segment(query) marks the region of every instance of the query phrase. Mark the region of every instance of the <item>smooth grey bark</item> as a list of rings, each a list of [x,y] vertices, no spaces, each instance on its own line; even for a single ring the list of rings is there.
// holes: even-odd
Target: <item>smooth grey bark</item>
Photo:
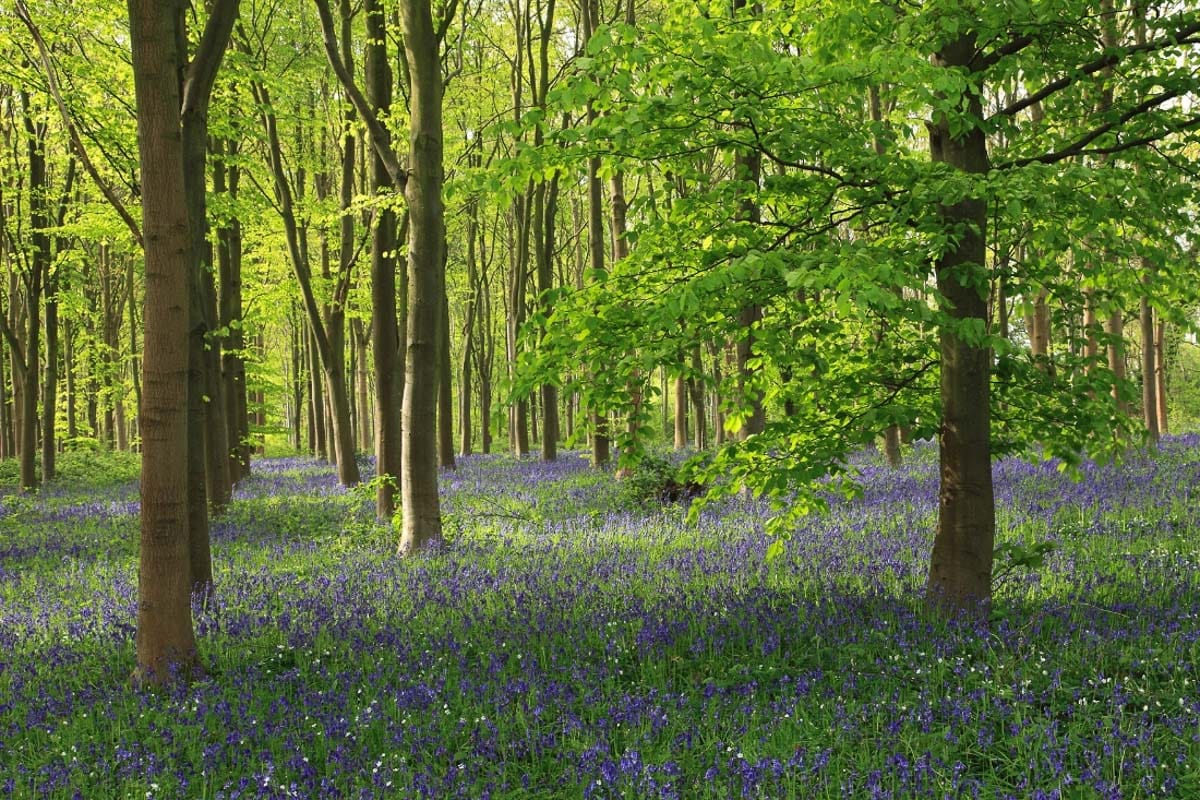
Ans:
[[[403,435],[401,483],[402,503],[402,529],[398,552],[409,555],[441,541],[442,535],[437,470],[436,421],[439,353],[444,303],[444,215],[441,191],[443,182],[442,75],[430,0],[405,0],[400,4],[405,50],[410,72],[410,172],[406,188],[411,224],[408,258],[409,272],[407,343],[402,425]]]

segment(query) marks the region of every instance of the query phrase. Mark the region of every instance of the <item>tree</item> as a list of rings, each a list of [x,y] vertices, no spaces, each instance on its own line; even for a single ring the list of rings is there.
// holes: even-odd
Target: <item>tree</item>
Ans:
[[[1131,297],[1179,291],[1161,271],[1152,287],[1125,278],[1130,230],[1138,230],[1159,263],[1168,264],[1185,223],[1157,204],[1151,219],[1128,210],[1116,187],[1138,181],[1133,161],[1158,155],[1148,147],[1165,141],[1169,152],[1200,126],[1200,118],[1175,101],[1198,86],[1185,64],[1200,28],[1194,13],[1163,3],[1143,15],[1154,24],[1142,45],[1122,36],[1099,47],[1115,13],[1126,31],[1135,15],[1125,8],[1095,17],[1084,11],[984,3],[970,9],[933,4],[815,3],[775,4],[727,20],[669,4],[664,23],[634,34],[622,25],[598,29],[587,46],[590,63],[562,102],[606,108],[567,144],[565,158],[595,159],[600,152],[696,182],[697,189],[639,227],[635,252],[592,287],[559,300],[531,373],[565,375],[585,344],[592,394],[611,407],[632,402],[620,377],[660,365],[671,367],[696,343],[740,341],[739,371],[723,381],[727,424],[746,431],[758,428],[754,386],[789,413],[739,442],[727,443],[702,469],[716,496],[746,485],[773,498],[783,513],[771,526],[784,535],[798,515],[825,502],[813,487],[855,490],[844,457],[886,428],[901,427],[940,438],[942,494],[926,592],[938,612],[987,618],[995,527],[990,458],[1041,443],[1043,453],[1076,465],[1084,452],[1100,458],[1121,450],[1132,427],[1122,407],[1131,390],[1123,371],[1123,329],[1113,322]],[[1092,309],[1081,336],[1104,346],[1043,353],[1042,343],[1013,342],[989,314],[1002,291],[1033,298],[1044,290],[1073,314]],[[889,112],[863,113],[880,75],[888,78]],[[722,152],[724,180],[703,182],[698,160]],[[1022,230],[1035,257],[1022,262],[1000,254]],[[1095,116],[1097,92],[1120,76],[1120,88]],[[1064,252],[1087,267],[1082,279],[1062,270]],[[1086,229],[1104,246],[1090,256],[1078,243]],[[907,121],[927,119],[924,143]],[[1030,124],[1029,113],[1040,108],[1045,123]]]
[[[410,175],[405,190],[411,221],[408,261],[409,276],[407,345],[402,420],[403,435],[401,484],[403,519],[399,549],[402,554],[412,553],[442,540],[437,474],[436,418],[439,356],[445,288],[443,251],[444,241],[443,184],[442,78],[438,38],[429,0],[403,0],[401,11],[405,50],[410,77]]]
[[[207,92],[221,62],[239,0],[220,0],[215,4],[195,58],[188,64],[185,51],[184,8],[181,4],[129,0],[130,36],[138,116],[138,131],[146,257],[145,346],[143,364],[141,527],[135,683],[158,684],[188,678],[198,666],[191,614],[193,583],[193,549],[190,545],[187,484],[188,432],[187,426],[188,314],[194,244],[186,199],[184,147],[181,119],[197,92]]]

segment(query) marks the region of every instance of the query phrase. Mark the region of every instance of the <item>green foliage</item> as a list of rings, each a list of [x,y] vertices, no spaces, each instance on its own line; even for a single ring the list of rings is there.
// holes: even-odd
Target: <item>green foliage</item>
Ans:
[[[655,453],[644,453],[621,478],[621,494],[625,504],[632,508],[651,509],[692,496],[699,494],[700,488],[698,484],[687,481],[682,470],[666,456]]]
[[[997,565],[993,567],[992,579],[993,592],[997,592],[1011,578],[1021,572],[1036,572],[1045,566],[1046,557],[1057,549],[1057,544],[1053,541],[1046,540],[1029,543],[1014,541],[1004,541],[994,549],[993,558]]]

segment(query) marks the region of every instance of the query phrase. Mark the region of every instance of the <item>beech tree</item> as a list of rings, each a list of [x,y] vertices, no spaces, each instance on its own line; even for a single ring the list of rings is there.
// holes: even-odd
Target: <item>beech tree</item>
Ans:
[[[141,528],[135,682],[155,684],[184,679],[199,667],[191,618],[191,600],[194,587],[197,531],[189,530],[188,495],[188,332],[194,244],[186,191],[183,120],[191,111],[190,104],[209,93],[236,17],[238,0],[224,0],[215,4],[194,59],[187,60],[183,4],[129,1],[130,35],[137,105],[146,261],[145,342],[143,365]],[[207,554],[207,530],[203,549]]]
[[[1101,458],[1119,451],[1137,425],[1128,417],[1120,313],[1131,297],[1175,298],[1180,220],[1164,207],[1148,225],[1109,187],[1139,185],[1137,161],[1168,158],[1200,124],[1177,99],[1197,88],[1190,62],[1200,26],[1195,12],[1163,3],[1071,16],[1034,5],[980,4],[976,7],[813,2],[696,13],[670,4],[662,25],[601,27],[588,44],[588,68],[560,101],[605,107],[582,135],[560,139],[565,158],[595,158],[598,152],[640,161],[644,172],[697,177],[696,154],[723,151],[734,180],[711,184],[640,227],[632,256],[555,308],[544,344],[528,365],[536,380],[583,360],[595,370],[589,391],[612,410],[631,405],[628,376],[678,362],[680,351],[698,341],[742,342],[739,371],[723,380],[725,426],[747,434],[722,448],[701,472],[717,495],[745,486],[772,497],[783,514],[772,524],[783,535],[797,516],[824,502],[813,488],[855,490],[844,455],[892,426],[940,439],[941,494],[927,589],[930,603],[945,614],[988,615],[995,530],[990,459],[1039,441],[1045,454],[1075,465],[1084,452]],[[1038,344],[1005,338],[991,312],[998,286],[1019,295],[1049,290],[1067,309],[1095,308],[1081,334],[1107,346],[1057,353],[1051,370]],[[1121,259],[1067,238],[1081,228],[1097,231],[1108,249],[1140,229],[1145,252],[1163,271],[1130,283]],[[998,257],[1001,231],[1026,230],[1030,251],[1054,256],[1025,262]],[[887,76],[890,112],[863,110],[880,76]],[[1066,250],[1089,269],[1081,282],[1053,265]],[[758,386],[786,415],[770,407],[759,429]],[[1113,98],[1096,115],[1095,96],[1108,90]],[[926,119],[924,142],[911,124],[913,118]],[[753,163],[761,157],[764,177],[754,180]],[[1035,108],[1046,121],[1030,123]]]

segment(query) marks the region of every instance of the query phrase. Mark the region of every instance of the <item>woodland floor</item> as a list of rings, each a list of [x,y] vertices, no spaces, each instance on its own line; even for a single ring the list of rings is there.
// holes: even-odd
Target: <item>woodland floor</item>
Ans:
[[[133,662],[137,512],[136,464],[108,455],[71,454],[61,479],[30,499],[0,488],[0,797],[165,798],[327,797],[600,798],[1198,797],[1200,786],[1200,437],[1183,437],[1119,466],[1086,466],[1083,481],[1071,482],[1050,463],[1000,462],[995,469],[1002,541],[1055,543],[1043,567],[1012,572],[1000,587],[991,630],[937,624],[919,603],[936,510],[936,474],[928,448],[895,473],[862,458],[863,496],[804,522],[780,557],[766,563],[765,507],[744,498],[704,511],[697,525],[686,526],[682,506],[638,506],[607,474],[591,471],[576,453],[550,465],[495,456],[468,457],[442,479],[448,546],[438,553],[406,561],[394,557],[394,535],[372,524],[370,491],[344,492],[327,466],[300,457],[260,461],[212,532],[218,595],[195,619],[208,678],[172,693],[138,694],[126,685]]]

